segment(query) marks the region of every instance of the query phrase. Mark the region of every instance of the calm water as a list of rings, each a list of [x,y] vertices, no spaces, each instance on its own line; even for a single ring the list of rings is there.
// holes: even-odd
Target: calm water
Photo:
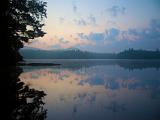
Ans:
[[[46,104],[44,107],[48,109],[47,114],[47,120],[160,120],[160,61],[156,60],[147,61],[145,60],[37,60],[43,62],[48,62],[61,63],[61,66],[47,67],[40,66],[38,67],[23,67],[24,72],[21,74],[20,78],[27,84],[34,88],[39,90],[43,90],[47,95],[44,100]],[[32,62],[35,60],[27,60]]]

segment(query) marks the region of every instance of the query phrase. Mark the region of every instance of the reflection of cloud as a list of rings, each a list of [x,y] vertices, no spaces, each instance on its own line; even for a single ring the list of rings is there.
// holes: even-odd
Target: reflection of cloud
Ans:
[[[72,81],[73,84],[78,85],[80,79],[84,79],[83,80],[87,79],[87,76],[83,75],[80,75],[75,73],[71,71],[66,70],[60,71],[52,71],[52,69],[40,69],[42,70],[37,70],[29,72],[26,72],[21,75],[21,79],[24,80],[24,79],[31,80],[29,79],[34,80],[35,78],[35,80],[44,78],[45,80],[50,79],[56,82],[60,82],[60,83],[64,81],[64,82],[68,81],[69,85]]]
[[[77,113],[77,106],[75,104],[73,107],[73,113]]]
[[[116,112],[125,111],[126,110],[125,105],[126,104],[120,104],[115,101],[113,101],[107,106],[105,106],[105,108],[112,111],[112,112]]]
[[[65,96],[63,95],[62,94],[59,98],[60,101],[65,101]]]
[[[96,94],[94,93],[90,94],[92,93],[79,93],[77,97],[81,100],[79,101],[81,101],[87,104],[91,104],[95,102],[96,100]]]
[[[86,113],[94,117],[108,115],[110,120],[114,112],[118,117],[119,115],[121,120],[125,117],[121,118],[122,114],[126,117],[126,113],[125,110],[130,110],[127,119],[129,119],[133,112],[137,112],[137,108],[144,110],[144,105],[147,110],[155,111],[154,107],[157,108],[157,104],[153,104],[149,101],[151,101],[150,94],[152,90],[157,90],[159,93],[159,84],[160,84],[158,75],[160,74],[157,70],[157,72],[152,69],[142,70],[138,70],[130,72],[128,70],[122,69],[117,66],[113,65],[104,66],[97,66],[89,68],[83,69],[73,70],[61,67],[60,68],[54,67],[49,68],[45,69],[44,68],[36,70],[30,72],[22,73],[20,77],[26,84],[29,80],[31,87],[44,90],[47,94],[46,99],[45,97],[46,102],[46,106],[50,115],[60,120],[61,116],[65,116],[72,115],[77,118],[81,115],[83,120]],[[104,89],[103,80],[105,85],[108,81],[112,84],[111,82],[119,84],[120,88],[116,90],[108,89]],[[125,86],[129,86],[129,84],[137,84],[138,89],[132,90],[129,89]],[[86,81],[83,86],[77,85],[81,81]],[[39,77],[32,78],[32,75],[38,75]],[[90,85],[92,79],[95,85]],[[122,83],[126,89],[121,88]],[[140,88],[149,88],[149,90],[145,90]],[[156,101],[159,101],[159,95],[157,97]],[[98,79],[97,83],[93,78]],[[131,79],[134,75],[135,79]],[[72,84],[69,83],[72,81]],[[155,89],[155,85],[157,88]],[[84,68],[85,64],[83,67]]]
[[[106,80],[105,87],[107,89],[109,89],[116,90],[120,88],[120,86],[118,82],[113,80],[108,80],[107,82]]]
[[[107,90],[114,90],[114,91],[123,89],[128,90],[135,90],[139,89],[143,90],[150,89],[156,89],[160,86],[158,74],[159,74],[159,71],[153,70],[152,72],[145,70],[143,70],[139,72],[136,71],[130,72],[127,70],[121,70],[113,71],[111,68],[111,71],[104,68],[110,67],[109,66],[111,65],[115,65],[117,64],[112,64],[105,65],[102,64],[98,66],[98,65],[87,68],[83,71],[82,68],[86,66],[86,64],[82,62],[81,64],[83,64],[79,72],[75,72],[70,70],[63,70],[58,69],[52,70],[51,68],[39,70],[37,70],[30,72],[23,73],[21,77],[22,80],[26,79],[29,80],[41,80],[39,79],[50,80],[50,79],[54,82],[61,84],[71,85],[75,87],[84,87],[88,85],[91,87],[102,87]],[[77,97],[76,98],[82,99],[86,98],[87,95],[91,98],[88,98],[93,100],[93,98],[94,94],[83,93],[79,93]],[[67,61],[65,64],[72,66],[80,64],[80,62],[71,61],[71,63],[67,63]],[[131,65],[135,66],[141,64],[138,61],[136,65],[132,62]],[[151,82],[150,82],[153,78],[154,80],[155,81]],[[126,62],[123,64],[127,65]],[[149,64],[148,62],[144,64]],[[102,61],[98,61],[98,62],[102,62],[103,63]],[[95,68],[97,69],[92,69]],[[151,76],[146,76],[149,75]]]

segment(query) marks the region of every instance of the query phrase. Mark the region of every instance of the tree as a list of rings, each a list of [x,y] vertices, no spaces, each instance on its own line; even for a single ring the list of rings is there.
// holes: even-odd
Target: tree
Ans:
[[[18,50],[23,47],[23,43],[28,41],[37,37],[41,37],[45,34],[42,30],[43,25],[43,20],[46,16],[46,2],[42,2],[41,0],[1,0],[0,3],[0,44],[1,60],[3,61],[0,62],[1,66],[0,72],[1,78],[1,91],[3,98],[1,103],[5,105],[5,106],[1,108],[3,112],[1,117],[5,119],[14,120],[41,120],[45,119],[46,115],[46,111],[43,107],[44,102],[42,101],[45,94],[43,91],[39,91],[34,89],[31,89],[21,81],[20,82],[19,76],[22,71],[22,68],[18,67],[16,67],[17,62],[21,60],[22,60],[22,58],[19,53]],[[27,102],[28,98],[32,98],[31,102]]]
[[[1,32],[3,35],[5,42],[5,47],[8,52],[8,55],[6,59],[8,59],[10,64],[15,64],[19,61],[23,59],[22,58],[18,51],[21,47],[22,48],[24,43],[30,41],[28,40],[33,39],[37,37],[42,37],[45,33],[44,31],[43,33],[42,27],[44,26],[43,19],[44,18],[46,17],[46,5],[47,3],[40,0],[6,0],[5,3],[6,7],[7,8],[3,9],[4,13],[2,16],[3,26]],[[5,32],[5,34],[2,33]]]

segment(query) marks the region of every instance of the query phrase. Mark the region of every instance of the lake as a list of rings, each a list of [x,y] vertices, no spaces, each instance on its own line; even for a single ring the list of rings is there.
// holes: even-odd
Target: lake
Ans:
[[[26,60],[29,62],[47,62],[60,63],[60,66],[22,66],[24,72],[20,75],[21,80],[32,88],[39,90],[43,90],[47,94],[44,99],[45,103],[45,107],[47,110],[47,120],[160,120],[160,61],[158,60],[93,60],[60,60]]]

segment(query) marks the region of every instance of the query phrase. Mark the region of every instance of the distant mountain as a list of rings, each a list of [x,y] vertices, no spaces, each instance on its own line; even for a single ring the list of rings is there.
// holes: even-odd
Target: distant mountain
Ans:
[[[95,53],[84,51],[82,51],[78,49],[71,49],[73,48],[69,49],[55,50],[45,50],[29,49],[22,49],[21,48],[20,53],[24,58],[25,59],[106,59],[113,58],[114,56],[114,54],[100,53]]]
[[[24,46],[26,47],[24,47],[20,50],[42,50],[38,48],[28,47]]]
[[[158,50],[154,51],[140,50],[129,49],[122,52],[116,54],[114,53],[96,53],[92,52],[82,51],[78,49],[72,48],[68,49],[56,50],[49,50],[31,49],[22,49],[21,48],[20,53],[24,58],[25,59],[160,59],[160,51]]]

